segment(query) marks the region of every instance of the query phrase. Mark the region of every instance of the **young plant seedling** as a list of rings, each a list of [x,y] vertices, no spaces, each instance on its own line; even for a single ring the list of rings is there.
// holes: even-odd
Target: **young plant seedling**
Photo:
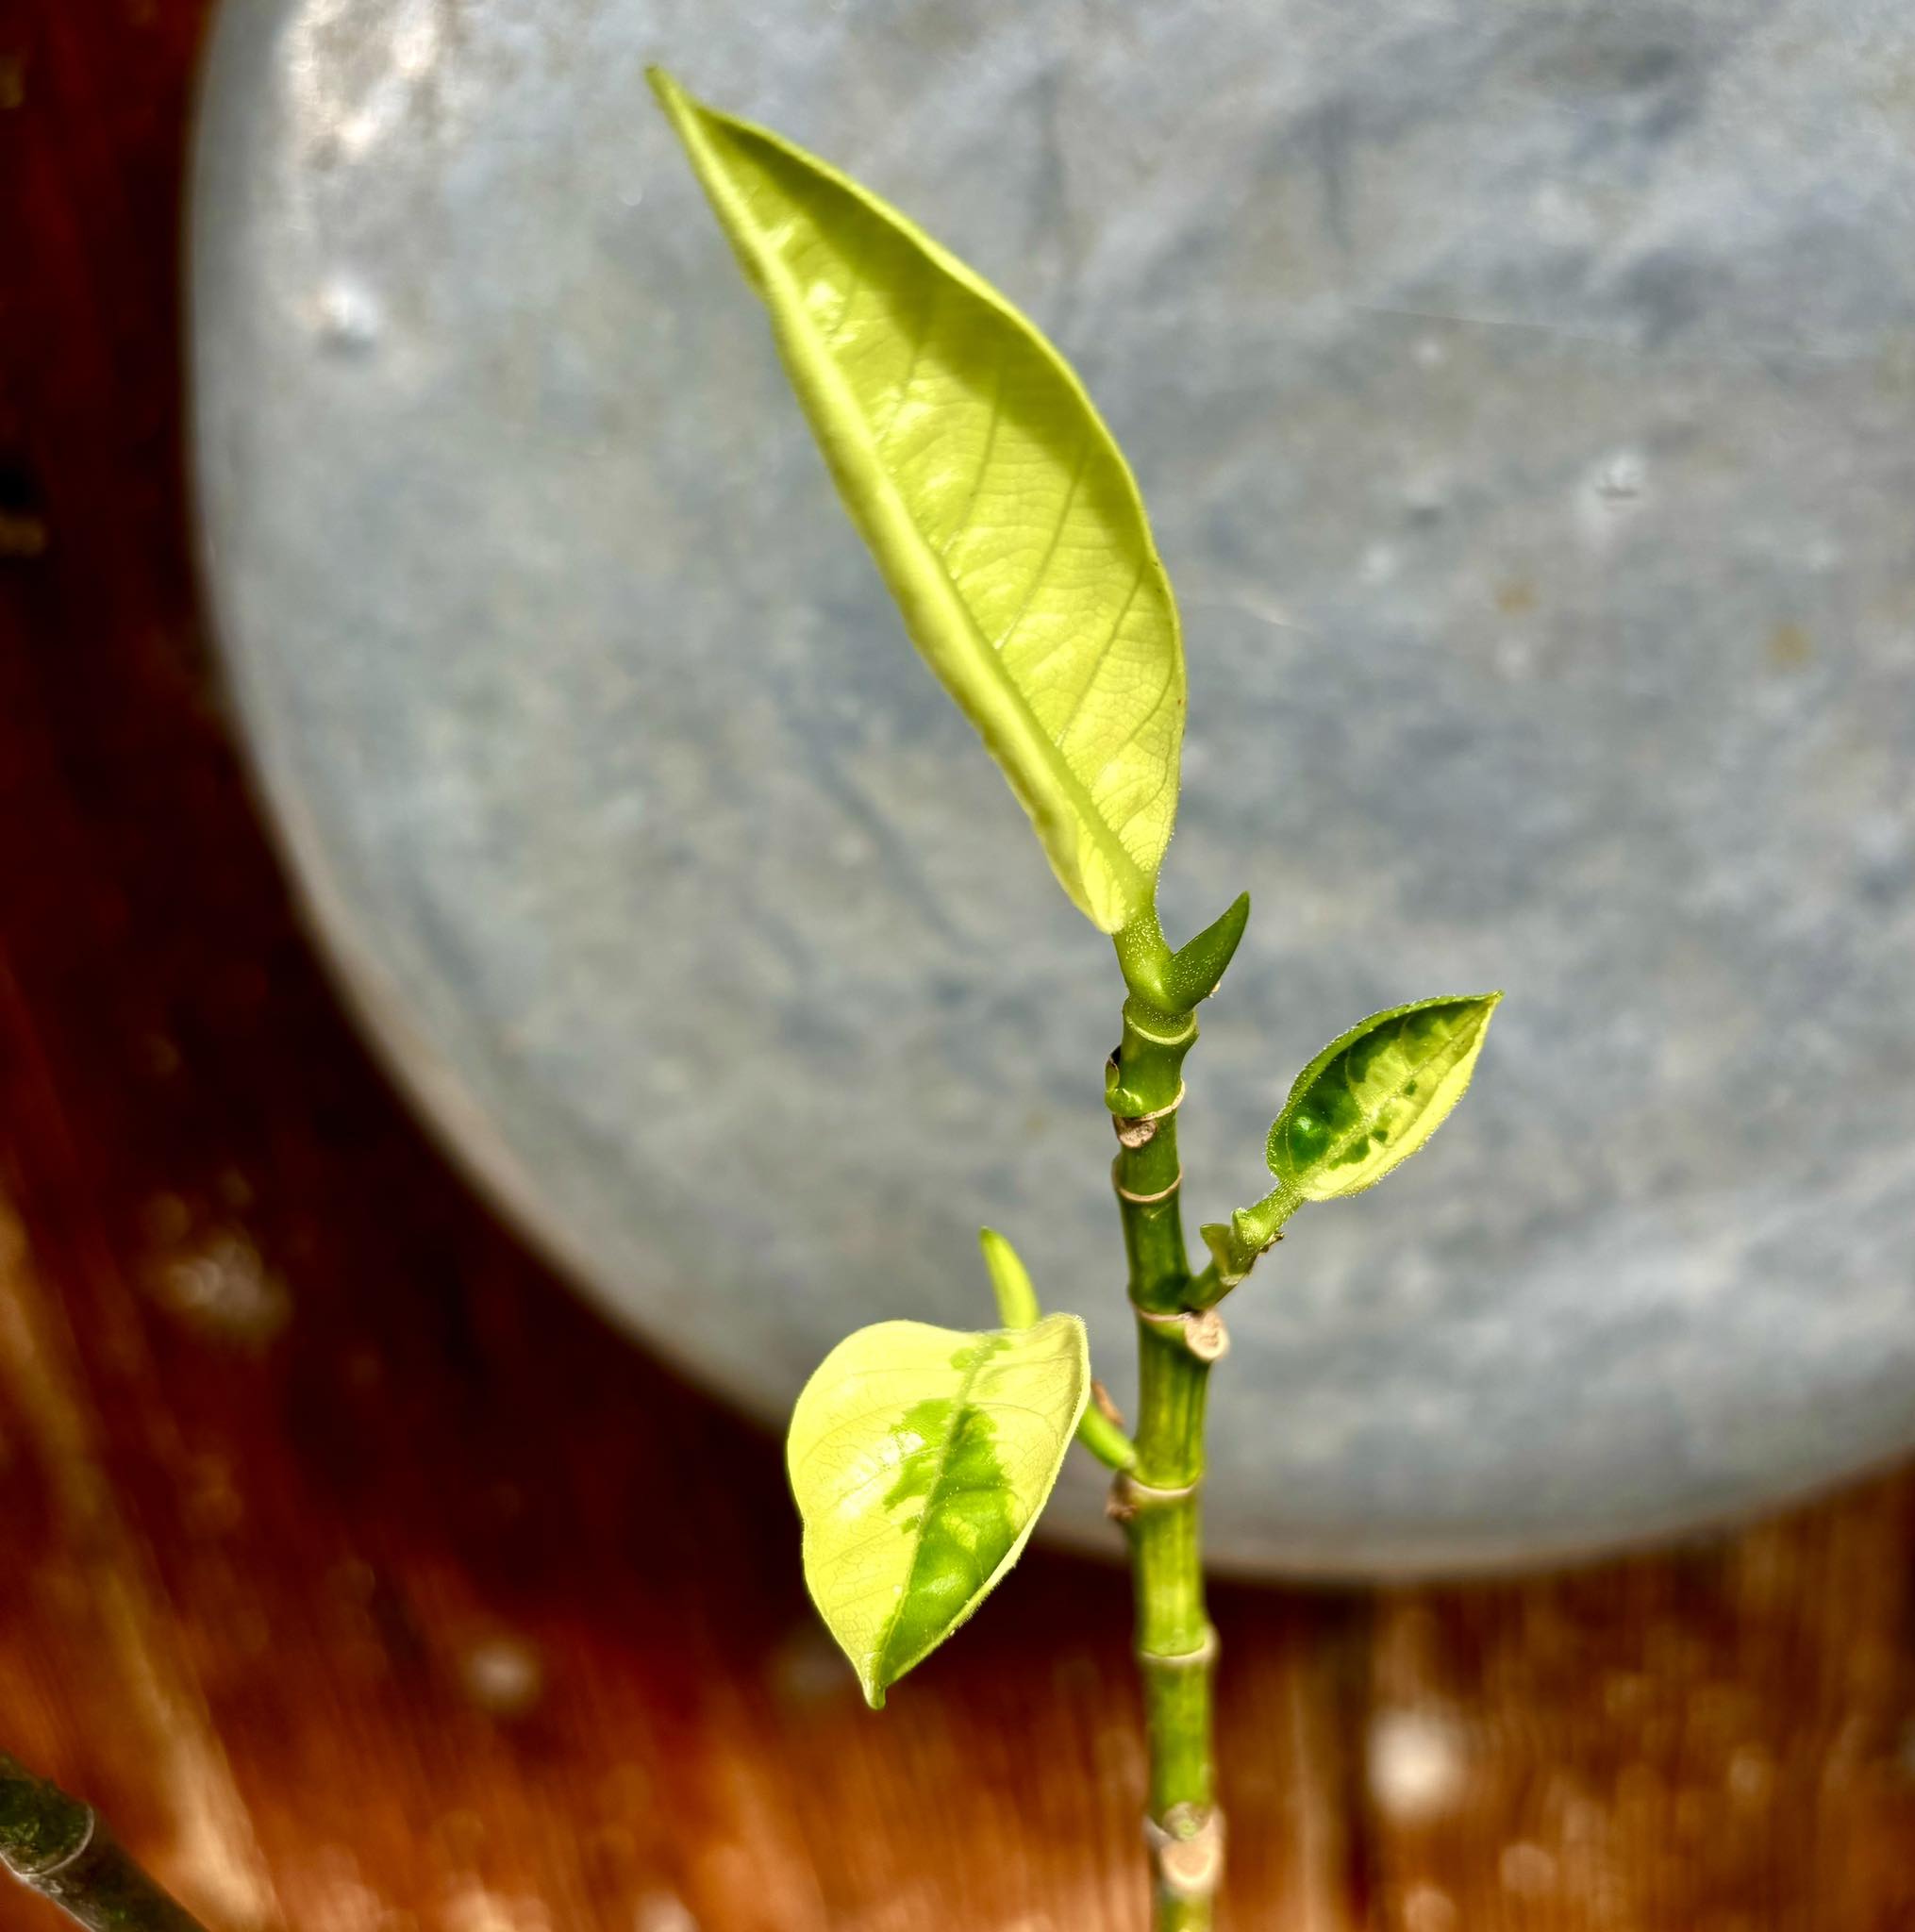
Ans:
[[[1498,994],[1427,999],[1370,1016],[1326,1047],[1299,1075],[1268,1137],[1271,1193],[1202,1231],[1211,1259],[1193,1274],[1182,1231],[1176,1122],[1198,1008],[1225,972],[1249,918],[1247,894],[1179,950],[1167,944],[1156,912],[1157,880],[1175,819],[1186,684],[1177,613],[1131,471],[1074,374],[1033,325],[975,274],[857,182],[768,131],[708,108],[656,70],[652,84],[747,278],[767,307],[777,349],[844,504],[897,603],[909,637],[1000,763],[1065,892],[1113,941],[1127,996],[1104,1090],[1119,1145],[1113,1170],[1141,1357],[1136,1435],[1094,1398],[1085,1325],[1074,1313],[1046,1314],[1009,1241],[989,1229],[981,1237],[1001,1325],[968,1333],[894,1320],[859,1330],[831,1352],[798,1398],[787,1441],[808,1588],[873,1705],[974,1612],[1021,1554],[1074,1440],[1114,1472],[1112,1509],[1131,1553],[1150,1768],[1146,1818],[1157,1932],[1210,1928],[1224,1859],[1211,1748],[1216,1638],[1206,1612],[1198,1524],[1207,1379],[1228,1341],[1216,1304],[1243,1281],[1298,1208],[1369,1188],[1425,1142],[1468,1086]]]

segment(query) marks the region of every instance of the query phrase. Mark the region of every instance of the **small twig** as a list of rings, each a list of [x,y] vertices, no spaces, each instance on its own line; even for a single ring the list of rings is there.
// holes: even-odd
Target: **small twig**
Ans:
[[[102,1824],[93,1809],[0,1752],[0,1863],[24,1885],[52,1901],[90,1932],[206,1932],[204,1928],[145,1874]]]

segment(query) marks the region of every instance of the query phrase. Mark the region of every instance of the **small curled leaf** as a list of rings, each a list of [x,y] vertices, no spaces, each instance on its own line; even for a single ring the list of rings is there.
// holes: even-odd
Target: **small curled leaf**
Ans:
[[[1322,1201],[1356,1193],[1376,1183],[1427,1141],[1467,1088],[1500,993],[1431,998],[1374,1014],[1334,1041],[1303,1070],[1270,1133],[1266,1158],[1284,1193],[1296,1201]]]
[[[788,1471],[804,1526],[804,1572],[812,1599],[857,1674],[870,1706],[881,1707],[887,1689],[967,1619],[1017,1559],[1051,1491],[1090,1396],[1088,1338],[1081,1319],[1061,1312],[1014,1331],[962,1332],[904,1320],[860,1329],[833,1350],[810,1379],[795,1405],[787,1440]]]
[[[1179,1010],[1189,1010],[1212,994],[1235,954],[1246,927],[1251,908],[1248,892],[1241,894],[1223,915],[1175,952],[1170,960],[1166,989],[1171,1004]]]
[[[995,1295],[1002,1325],[1009,1330],[1034,1326],[1041,1317],[1041,1305],[1027,1270],[1010,1241],[995,1230],[988,1227],[980,1230],[980,1247]]]

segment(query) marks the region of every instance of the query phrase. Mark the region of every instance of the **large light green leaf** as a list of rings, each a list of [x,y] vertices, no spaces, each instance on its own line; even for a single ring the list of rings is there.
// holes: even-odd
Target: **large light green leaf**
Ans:
[[[1427,1141],[1465,1091],[1500,993],[1432,998],[1372,1015],[1330,1043],[1300,1074],[1269,1136],[1267,1158],[1272,1172],[1294,1199],[1319,1201],[1349,1195],[1374,1185]]]
[[[886,1690],[967,1618],[1017,1558],[1050,1491],[1089,1397],[1090,1374],[1087,1334],[1077,1316],[1057,1313],[1019,1330],[968,1333],[901,1320],[860,1329],[832,1351],[799,1395],[788,1435],[787,1466],[804,1525],[804,1574],[814,1603],[853,1665],[870,1705],[881,1707]]]
[[[766,302],[784,363],[853,520],[870,546],[916,644],[1001,763],[1071,898],[1104,930],[1115,932],[1147,910],[1175,813],[1186,685],[1176,613],[1135,483],[1118,449],[1069,366],[1032,325],[978,276],[858,184],[767,131],[708,109],[656,70],[651,79],[748,277]]]

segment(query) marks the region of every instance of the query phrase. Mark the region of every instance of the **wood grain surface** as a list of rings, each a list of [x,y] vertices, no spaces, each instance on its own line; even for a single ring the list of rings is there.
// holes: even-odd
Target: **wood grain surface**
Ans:
[[[1099,1565],[1034,1555],[978,1622],[873,1718],[806,1609],[774,1445],[652,1365],[572,1298],[447,1169],[366,1059],[316,967],[233,754],[192,584],[180,445],[177,208],[191,80],[206,0],[0,0],[0,1742],[99,1803],[133,1847],[221,1932],[908,1932],[1141,1927],[1138,1728],[1122,1581]],[[1221,1594],[1234,1926],[1418,1932],[1745,1932],[1915,1928],[1915,1481],[1900,1474],[1731,1540],[1544,1581],[1382,1591]],[[0,1927],[53,1932],[49,1908],[5,1894]]]

